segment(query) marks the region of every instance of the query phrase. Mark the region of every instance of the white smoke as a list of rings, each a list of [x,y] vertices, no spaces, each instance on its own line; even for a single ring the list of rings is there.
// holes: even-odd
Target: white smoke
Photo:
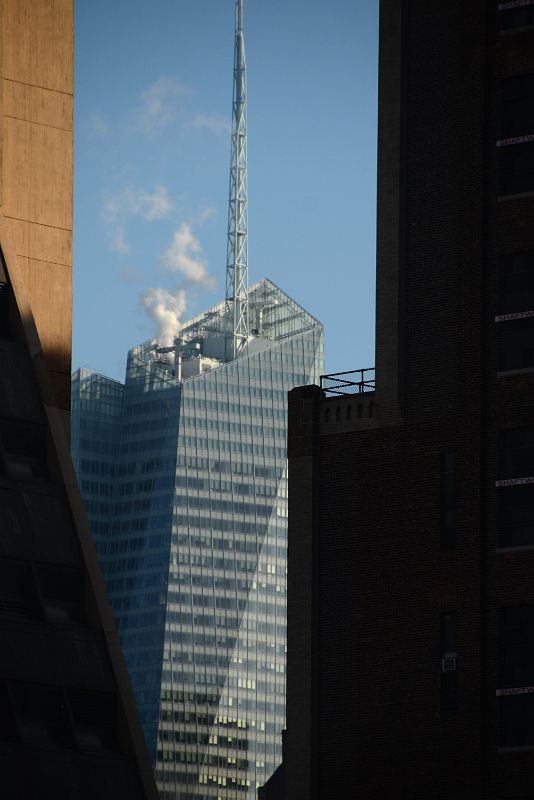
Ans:
[[[171,273],[181,273],[182,283],[172,291],[162,288],[149,288],[141,296],[141,302],[147,314],[156,323],[156,337],[161,346],[171,346],[181,327],[181,321],[186,308],[188,286],[197,285],[206,290],[214,289],[214,279],[208,272],[207,263],[202,254],[201,244],[193,232],[191,223],[182,223],[175,232],[170,246],[165,250],[160,259],[160,266]],[[195,224],[200,224],[213,215],[214,209],[205,209]]]
[[[186,308],[186,292],[184,288],[177,288],[173,293],[162,288],[149,288],[141,295],[141,301],[147,314],[154,322],[156,326],[156,337],[160,346],[171,346],[181,327],[181,321]]]
[[[208,289],[212,289],[214,285],[213,278],[208,274],[206,261],[202,256],[202,248],[200,242],[194,234],[189,224],[183,223],[175,232],[171,244],[161,256],[160,263],[163,268],[171,272],[180,272],[187,281],[201,285]]]

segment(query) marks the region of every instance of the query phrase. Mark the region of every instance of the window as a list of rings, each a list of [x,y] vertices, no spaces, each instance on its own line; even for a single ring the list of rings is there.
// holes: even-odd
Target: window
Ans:
[[[501,121],[501,139],[523,136],[534,133],[534,73],[528,73],[507,78],[503,83],[502,88]]]
[[[517,606],[503,609],[501,615],[501,673],[499,695],[500,736],[499,743],[501,747],[518,747],[534,745],[534,694],[532,690],[534,682],[534,606]]]
[[[0,339],[5,339],[10,338],[9,323],[9,288],[7,283],[0,282]]]
[[[534,25],[534,0],[511,0],[500,3],[498,7],[500,12],[500,28],[502,32],[509,32],[520,29],[527,28]]]
[[[525,427],[501,431],[499,445],[499,479],[504,480],[530,477],[534,476],[534,427]]]
[[[52,624],[61,625],[75,625],[84,623],[83,591],[83,574],[81,570],[60,566],[43,564],[39,564],[34,567],[47,621]]]
[[[0,685],[0,740],[4,742],[7,741],[13,742],[18,740],[18,733],[15,721],[10,694],[5,682],[1,680]]]
[[[441,654],[440,665],[440,715],[447,716],[453,714],[457,711],[457,674],[456,669],[457,665],[456,640],[456,614],[449,612],[441,614],[440,623],[440,650]]]
[[[69,735],[68,724],[62,692],[59,688],[17,683],[11,683],[10,689],[18,725],[23,742],[30,745],[54,747],[64,747],[69,745]]]
[[[37,598],[32,574],[28,564],[16,560],[0,558],[0,618],[21,620],[36,620],[42,617],[40,608]]]
[[[456,452],[451,450],[441,453],[440,464],[440,535],[441,547],[444,549],[451,549],[455,547],[456,533],[456,493],[455,489],[456,483]]]
[[[501,258],[500,267],[500,289],[498,313],[496,319],[498,326],[498,370],[503,371],[529,368],[534,366],[534,251],[508,254]]]
[[[500,292],[498,314],[502,315],[534,310],[534,251],[507,254],[501,257],[500,264]]]
[[[499,547],[514,547],[534,545],[534,484],[503,487],[498,489],[498,513]]]
[[[534,140],[500,147],[500,196],[520,194],[534,190]]]
[[[45,429],[37,426],[33,426],[12,422],[1,422],[0,427],[0,471],[15,479],[26,480],[45,479],[47,475],[46,462],[46,446]]]
[[[532,135],[534,131],[534,72],[506,78],[502,86],[501,121],[500,146],[500,192],[501,196],[520,194],[534,190],[534,143]],[[524,137],[522,142],[518,137]]]
[[[524,747],[534,744],[534,694],[520,694],[522,695],[503,696],[499,698],[499,720],[500,726],[499,747]]]
[[[74,690],[68,690],[68,696],[76,740],[79,749],[85,752],[106,751],[112,751],[116,748],[115,735],[115,698],[109,695],[97,694]]]
[[[498,332],[498,371],[522,370],[534,367],[534,316],[522,319],[505,320],[499,323]]]
[[[501,676],[500,683],[501,689],[529,687],[534,686],[534,606],[518,606],[501,609]]]
[[[0,618],[33,621],[41,621],[45,618],[48,623],[56,625],[79,625],[85,622],[83,599],[83,572],[79,569],[56,565],[28,563],[18,560],[0,558]]]

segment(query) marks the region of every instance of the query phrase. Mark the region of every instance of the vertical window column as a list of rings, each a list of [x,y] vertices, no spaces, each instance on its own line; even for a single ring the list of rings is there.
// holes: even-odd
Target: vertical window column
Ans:
[[[506,430],[501,432],[499,444],[499,455],[498,480],[496,480],[498,515],[499,546],[503,548],[534,545],[534,428],[527,427]]]
[[[526,73],[506,78],[502,85],[500,137],[497,143],[500,156],[500,196],[520,194],[534,190],[534,73]]]
[[[440,543],[442,549],[453,549],[456,544],[456,451],[452,450],[441,452],[440,463]]]
[[[499,746],[503,748],[534,746],[534,606],[518,606],[501,609],[501,664],[500,687],[496,692],[499,708]]]
[[[534,251],[505,254],[500,258],[500,287],[498,313],[495,317],[495,321],[498,325],[498,370],[502,371],[528,369],[534,367]]]
[[[442,716],[448,716],[454,714],[457,710],[457,663],[456,640],[456,615],[452,612],[446,612],[441,615],[440,624],[440,649],[441,653],[440,674],[440,712]]]
[[[534,26],[534,0],[507,0],[509,1],[499,3],[498,8],[500,12],[500,29],[502,33],[511,33],[515,31],[520,31],[530,27]]]
[[[3,272],[1,265],[0,266],[0,339],[10,339],[9,316],[9,292],[10,290],[8,285],[3,278],[2,272]]]

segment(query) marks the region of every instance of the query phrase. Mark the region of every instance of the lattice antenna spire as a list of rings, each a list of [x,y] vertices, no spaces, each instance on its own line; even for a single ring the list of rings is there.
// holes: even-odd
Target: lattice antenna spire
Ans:
[[[243,0],[236,0],[232,128],[229,200],[226,287],[226,315],[227,331],[226,346],[228,359],[235,359],[245,346],[249,336],[248,305],[247,298],[248,270],[248,208],[247,185],[247,141],[246,118],[246,67],[243,28]]]

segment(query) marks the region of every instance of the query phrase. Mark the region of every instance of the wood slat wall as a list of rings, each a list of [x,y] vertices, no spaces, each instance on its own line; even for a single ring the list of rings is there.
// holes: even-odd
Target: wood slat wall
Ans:
[[[24,278],[52,382],[56,389],[58,405],[66,411],[70,409],[72,270],[73,97],[73,0],[0,0],[0,40],[2,44],[0,59],[0,161],[2,172],[0,204],[9,224],[9,232],[24,272]]]

